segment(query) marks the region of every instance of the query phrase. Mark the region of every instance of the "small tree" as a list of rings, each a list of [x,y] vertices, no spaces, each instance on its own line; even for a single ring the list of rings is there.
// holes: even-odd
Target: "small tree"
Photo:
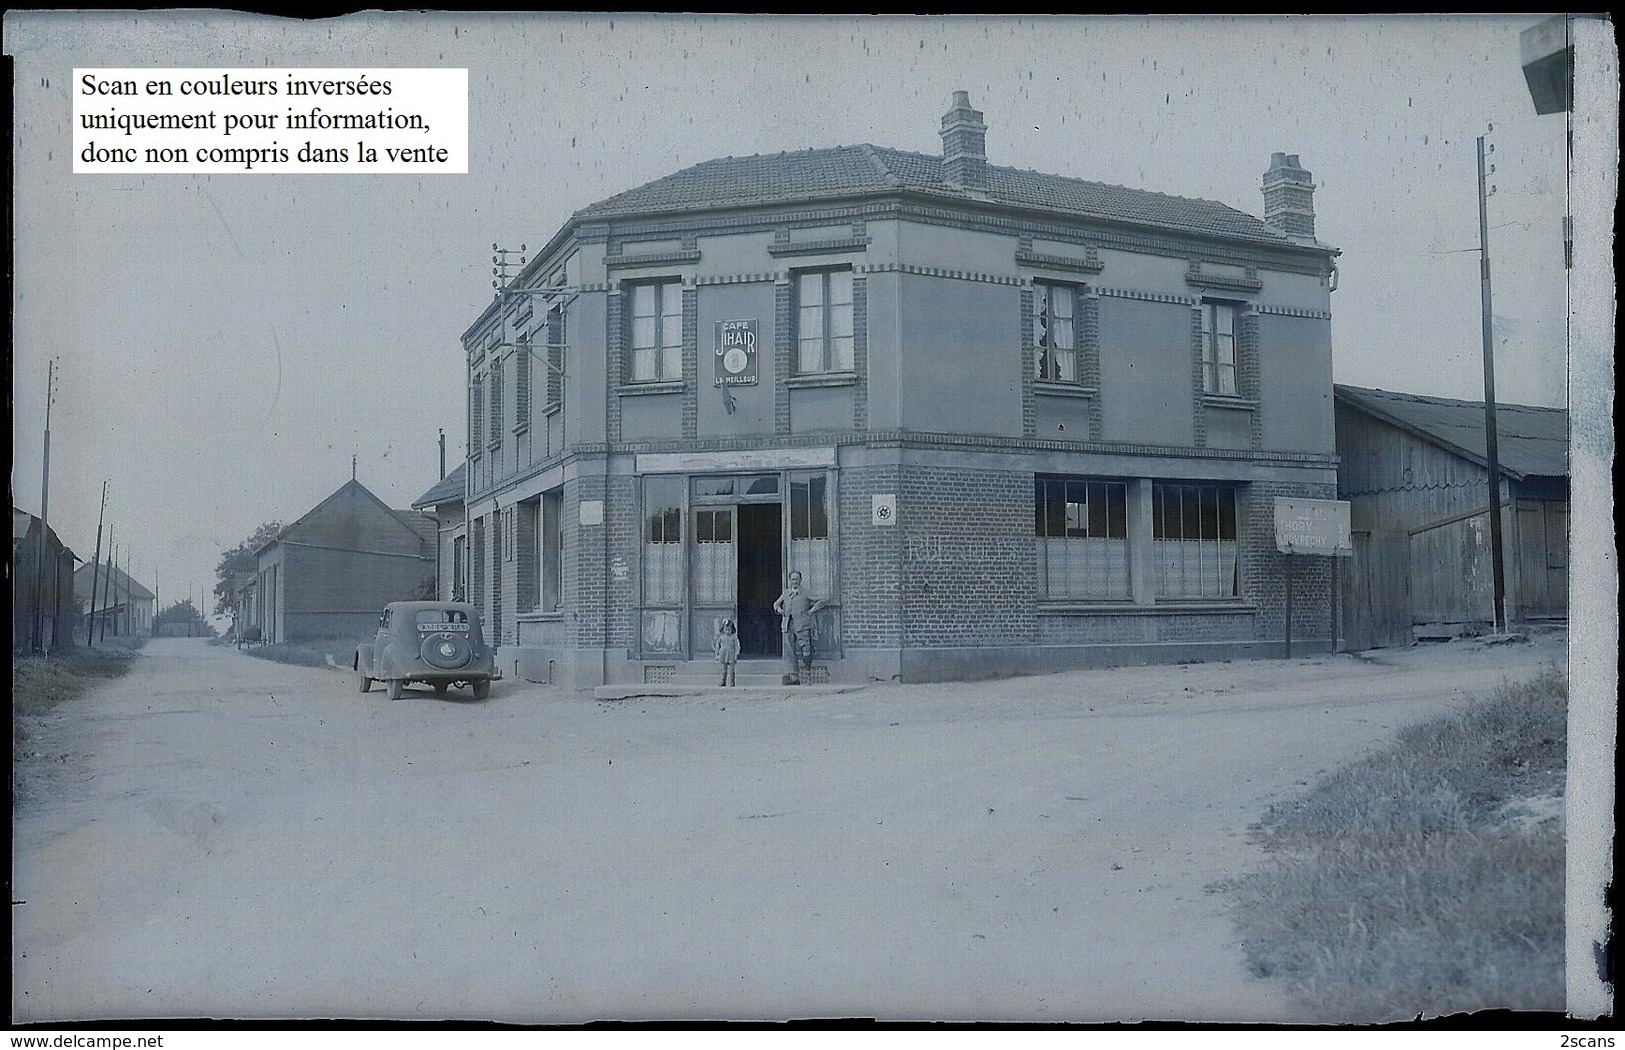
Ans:
[[[155,634],[165,634],[164,628],[171,625],[181,625],[186,627],[186,634],[209,634],[202,616],[189,597],[167,607],[155,616]]]
[[[235,581],[237,574],[246,572],[252,573],[257,571],[256,551],[277,536],[283,526],[280,522],[272,521],[260,525],[251,536],[235,547],[224,552],[217,568],[217,583],[214,589],[216,600],[214,612],[236,618],[239,612]]]

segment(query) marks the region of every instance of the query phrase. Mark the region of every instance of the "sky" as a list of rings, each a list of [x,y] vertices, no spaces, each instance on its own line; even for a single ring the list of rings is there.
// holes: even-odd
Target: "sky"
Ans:
[[[51,426],[49,522],[83,559],[94,554],[102,481],[110,482],[106,516],[137,577],[169,602],[212,590],[218,557],[267,520],[293,521],[355,475],[390,506],[406,507],[438,479],[438,429],[443,428],[452,465],[463,456],[464,371],[459,337],[489,300],[491,244],[542,246],[576,209],[709,158],[867,142],[936,155],[940,117],[958,88],[985,114],[989,162],[1209,200],[1261,215],[1261,178],[1273,152],[1295,153],[1314,175],[1317,237],[1341,250],[1332,321],[1336,382],[1474,400],[1483,398],[1475,138],[1495,145],[1489,216],[1498,401],[1564,406],[1566,291],[1560,228],[1566,208],[1565,117],[1536,115],[1520,69],[1519,34],[1543,16],[1143,18],[1139,17],[737,17],[388,13],[314,21],[195,12],[7,12],[4,49],[15,58],[14,416],[13,505],[38,514],[48,361],[60,362]],[[71,174],[71,70],[89,67],[467,67],[470,170],[464,175]]]

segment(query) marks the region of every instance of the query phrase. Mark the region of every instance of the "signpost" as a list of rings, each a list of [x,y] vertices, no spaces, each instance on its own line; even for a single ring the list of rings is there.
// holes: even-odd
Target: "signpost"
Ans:
[[[1311,555],[1343,557],[1353,556],[1350,505],[1347,501],[1276,497],[1274,501],[1274,515],[1277,549],[1287,556],[1285,583],[1285,656],[1291,658],[1293,603],[1293,555]],[[1331,614],[1333,651],[1337,646],[1337,609],[1338,595],[1337,576],[1334,572]]]

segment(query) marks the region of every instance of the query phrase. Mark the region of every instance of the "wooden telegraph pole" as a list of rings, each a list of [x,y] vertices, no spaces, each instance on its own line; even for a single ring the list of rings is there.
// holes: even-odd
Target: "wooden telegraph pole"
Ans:
[[[108,527],[109,557],[106,575],[103,582],[102,611],[100,630],[100,640],[105,641],[108,607],[110,605],[113,568],[113,562],[116,555],[116,547],[111,538],[114,532],[111,522]]]
[[[47,545],[50,455],[50,419],[51,407],[54,402],[54,375],[57,362],[54,358],[49,364],[42,462],[42,487],[40,525],[36,548],[35,599],[33,605],[33,649],[40,651],[45,651],[44,632],[45,573]],[[53,570],[53,593],[60,588]]]
[[[1491,307],[1491,271],[1487,240],[1486,136],[1479,136],[1477,142],[1478,194],[1481,267],[1482,350],[1485,391],[1485,425],[1492,560],[1494,630],[1499,633],[1506,631],[1503,545],[1493,353],[1493,325]],[[1493,144],[1488,147],[1488,152],[1493,152]]]
[[[92,587],[88,604],[87,647],[92,646],[94,639],[97,589],[99,581],[102,537],[108,482],[104,480],[102,498],[98,521],[98,528],[93,566]]]

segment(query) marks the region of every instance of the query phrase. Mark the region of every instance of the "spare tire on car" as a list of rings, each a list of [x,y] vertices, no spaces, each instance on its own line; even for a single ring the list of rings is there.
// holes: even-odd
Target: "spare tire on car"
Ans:
[[[436,634],[425,638],[420,650],[420,655],[425,662],[436,668],[444,670],[456,670],[467,666],[473,657],[472,647],[466,639],[453,634]]]

